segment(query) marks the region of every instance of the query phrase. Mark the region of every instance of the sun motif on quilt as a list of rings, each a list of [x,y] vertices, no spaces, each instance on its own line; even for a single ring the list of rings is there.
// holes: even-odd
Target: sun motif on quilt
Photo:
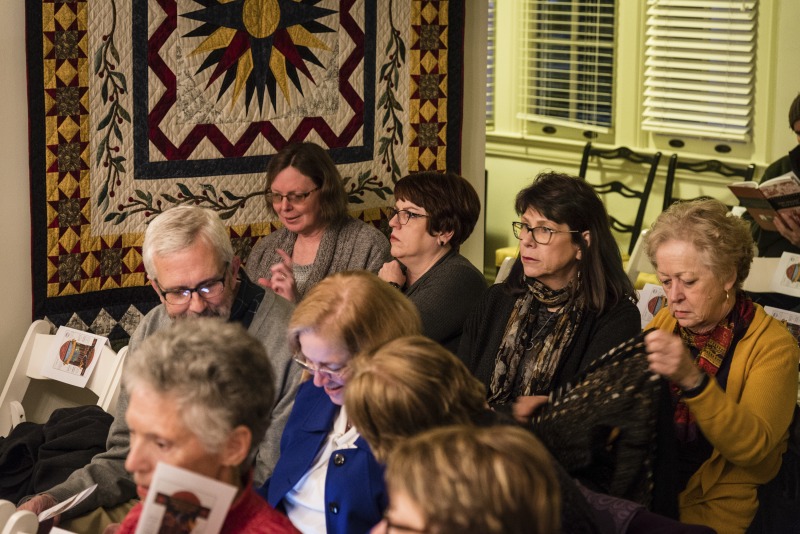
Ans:
[[[316,83],[308,64],[325,67],[314,50],[329,50],[328,46],[314,34],[336,32],[320,20],[337,12],[331,9],[316,6],[321,0],[193,0],[204,7],[181,16],[203,23],[183,37],[206,37],[191,53],[206,55],[196,74],[214,68],[205,88],[222,78],[217,97],[218,101],[229,92],[232,103],[243,97],[246,109],[250,107],[254,94],[260,110],[264,106],[265,89],[269,94],[269,99],[274,111],[278,97],[278,88],[286,102],[292,104],[290,84],[303,95],[300,73],[313,83]]]

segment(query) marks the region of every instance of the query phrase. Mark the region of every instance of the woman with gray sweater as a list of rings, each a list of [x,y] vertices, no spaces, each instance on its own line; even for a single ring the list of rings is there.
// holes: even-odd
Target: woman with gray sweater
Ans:
[[[341,271],[364,270],[375,272],[389,259],[389,244],[385,236],[374,226],[347,216],[347,197],[340,174],[327,152],[321,146],[309,142],[287,146],[270,159],[267,171],[266,196],[268,212],[277,216],[284,227],[261,238],[251,251],[246,262],[245,269],[250,278],[294,303],[300,300],[307,291],[328,275]]]

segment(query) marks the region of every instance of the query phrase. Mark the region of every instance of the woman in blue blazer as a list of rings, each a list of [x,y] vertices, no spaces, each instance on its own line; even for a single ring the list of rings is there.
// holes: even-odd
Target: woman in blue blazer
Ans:
[[[365,533],[381,520],[388,499],[383,479],[383,466],[376,461],[366,442],[351,423],[343,406],[345,389],[349,375],[348,364],[353,357],[398,337],[421,333],[422,327],[416,307],[398,291],[369,272],[349,272],[332,275],[313,287],[294,311],[289,327],[289,343],[297,361],[313,379],[301,384],[281,440],[280,458],[272,474],[259,491],[275,508],[285,513],[302,532]]]

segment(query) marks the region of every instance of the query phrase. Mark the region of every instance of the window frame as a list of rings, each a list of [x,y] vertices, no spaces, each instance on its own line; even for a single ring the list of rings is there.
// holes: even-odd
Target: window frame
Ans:
[[[617,44],[614,81],[614,118],[612,135],[592,140],[595,144],[613,146],[624,145],[636,150],[646,151],[679,152],[687,157],[700,159],[717,158],[733,163],[768,162],[782,152],[782,143],[775,147],[775,138],[779,143],[785,138],[776,135],[786,129],[775,124],[783,115],[783,100],[790,89],[776,85],[776,80],[788,77],[777,69],[775,55],[785,56],[769,38],[779,27],[785,27],[787,22],[778,19],[781,10],[774,0],[759,0],[756,45],[756,66],[757,70],[753,108],[753,134],[750,141],[742,143],[727,143],[710,139],[682,138],[683,147],[672,146],[675,137],[643,130],[640,123],[644,107],[644,80],[646,3],[639,0],[617,0]],[[517,0],[496,0],[496,90],[494,126],[487,134],[487,155],[537,160],[544,159],[555,163],[573,164],[580,159],[580,150],[587,138],[564,135],[560,129],[554,134],[546,134],[539,128],[525,128],[523,122],[516,114],[516,106],[521,97],[517,81],[522,52],[516,44],[521,34],[522,8]],[[731,149],[727,154],[717,151],[718,145],[725,145]]]

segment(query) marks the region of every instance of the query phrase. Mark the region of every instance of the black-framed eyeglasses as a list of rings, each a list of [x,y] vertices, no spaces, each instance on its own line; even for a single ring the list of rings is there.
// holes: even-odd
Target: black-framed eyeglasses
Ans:
[[[401,209],[399,210],[391,206],[388,210],[390,220],[396,216],[400,225],[404,225],[408,223],[411,219],[418,218],[429,218],[430,215],[412,212],[406,209]]]
[[[265,195],[267,201],[277,204],[281,202],[285,199],[291,204],[296,204],[301,203],[307,199],[310,194],[320,189],[320,187],[317,187],[305,192],[291,192],[286,194],[282,194],[271,191],[267,191]]]
[[[163,289],[156,279],[155,282],[161,295],[167,303],[174,305],[180,305],[188,303],[191,299],[194,292],[203,300],[207,300],[218,296],[224,292],[224,283],[227,273],[229,263],[225,263],[224,272],[220,277],[206,281],[193,288]]]
[[[557,230],[544,226],[540,226],[532,227],[522,222],[512,222],[513,231],[515,238],[522,240],[524,232],[530,234],[535,242],[542,245],[549,245],[553,235],[559,233],[581,233],[578,231],[569,231]]]
[[[347,373],[347,366],[334,370],[324,366],[317,366],[307,361],[305,357],[302,353],[296,353],[293,357],[294,362],[313,375],[319,373],[320,373],[334,379],[339,380]]]

